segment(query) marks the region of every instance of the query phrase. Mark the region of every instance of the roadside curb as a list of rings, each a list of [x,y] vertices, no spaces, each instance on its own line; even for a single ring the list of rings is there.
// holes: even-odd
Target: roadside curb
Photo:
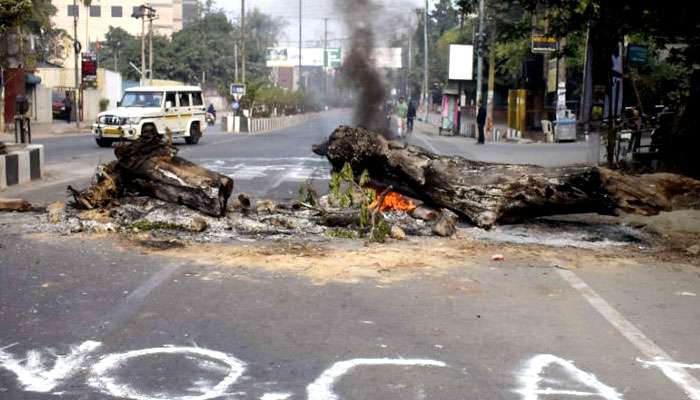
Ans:
[[[222,125],[224,132],[237,134],[244,133],[252,134],[269,132],[294,126],[320,116],[322,113],[308,113],[288,116],[268,118],[250,118],[226,116],[222,118]]]
[[[23,184],[33,180],[40,180],[42,176],[44,164],[44,146],[39,144],[23,146],[9,145],[7,154],[0,156],[0,190],[13,185]]]

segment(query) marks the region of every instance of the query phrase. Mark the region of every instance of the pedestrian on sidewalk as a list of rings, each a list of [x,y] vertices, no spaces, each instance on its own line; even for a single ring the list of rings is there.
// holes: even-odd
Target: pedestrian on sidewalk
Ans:
[[[411,100],[409,100],[407,112],[407,133],[412,133],[413,131],[414,120],[416,116],[417,111],[414,102]]]
[[[486,111],[483,105],[483,101],[479,100],[478,105],[478,109],[476,119],[478,130],[478,135],[477,144],[484,144],[485,140],[484,132],[484,128],[486,121]]]
[[[64,101],[63,99],[64,106],[64,110],[66,117],[66,121],[67,123],[71,123],[72,117],[72,106],[71,95],[69,91],[66,91]]]
[[[396,105],[397,127],[399,137],[403,136],[404,130],[408,112],[408,107],[405,101],[405,97],[400,97],[398,104]]]

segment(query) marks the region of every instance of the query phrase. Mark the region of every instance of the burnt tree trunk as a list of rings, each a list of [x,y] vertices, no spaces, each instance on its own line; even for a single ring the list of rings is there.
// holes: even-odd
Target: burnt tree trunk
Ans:
[[[95,184],[83,191],[77,191],[69,187],[77,205],[83,208],[96,208],[103,207],[127,191],[151,196],[165,201],[184,205],[212,216],[223,216],[226,212],[227,201],[233,190],[233,180],[227,177],[199,166],[176,155],[178,150],[172,145],[163,143],[162,136],[146,134],[138,140],[127,145],[117,147],[115,153],[117,160],[102,169]]]
[[[489,227],[497,223],[512,223],[531,217],[557,214],[591,212],[611,215],[621,208],[628,212],[655,213],[668,208],[673,202],[663,200],[665,195],[673,197],[671,192],[678,191],[677,187],[660,196],[645,188],[635,188],[633,179],[611,171],[594,167],[547,168],[525,165],[497,164],[468,160],[460,157],[437,155],[419,147],[386,140],[382,136],[364,129],[341,126],[334,131],[327,142],[314,146],[314,152],[327,157],[336,171],[340,170],[347,161],[358,175],[364,168],[368,171],[373,184],[386,187],[391,185],[399,192],[436,206],[451,209],[477,226]],[[700,183],[691,179],[678,182],[694,190],[696,195],[700,194]],[[624,193],[619,189],[624,186]]]

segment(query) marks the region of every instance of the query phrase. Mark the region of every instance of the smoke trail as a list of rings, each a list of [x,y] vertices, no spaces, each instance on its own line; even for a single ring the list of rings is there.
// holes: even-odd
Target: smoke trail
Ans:
[[[343,67],[345,72],[356,89],[358,96],[354,111],[354,123],[379,132],[384,131],[386,118],[383,108],[388,94],[386,84],[380,72],[372,63],[372,55],[376,42],[376,36],[373,29],[374,17],[381,14],[381,8],[372,0],[336,0],[336,5],[343,12],[345,23],[350,31],[351,39],[351,48],[344,61]]]

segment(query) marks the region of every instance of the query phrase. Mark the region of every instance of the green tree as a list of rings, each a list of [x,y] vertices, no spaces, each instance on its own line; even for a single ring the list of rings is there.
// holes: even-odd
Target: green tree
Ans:
[[[691,90],[679,100],[682,117],[678,130],[688,132],[691,142],[683,143],[677,151],[686,151],[698,144],[697,134],[690,136],[697,128],[700,116],[700,69],[695,67],[700,64],[700,38],[698,34],[697,17],[691,12],[681,12],[687,9],[687,3],[680,0],[654,1],[616,0],[519,0],[529,11],[545,13],[548,23],[548,32],[554,36],[561,37],[573,32],[584,32],[589,28],[594,63],[594,81],[610,84],[612,74],[610,66],[610,55],[616,52],[618,44],[627,36],[637,34],[644,35],[659,49],[669,53],[669,60],[685,69],[683,74],[685,83]],[[615,139],[614,124],[610,123],[608,131],[608,162],[611,163]],[[681,157],[671,153],[670,158],[698,159],[691,156]],[[700,162],[694,167],[694,173],[700,174]]]
[[[55,40],[59,31],[52,30],[50,19],[55,13],[56,9],[49,0],[0,0],[0,44],[0,65],[8,67],[9,57],[5,52],[7,48],[6,44],[8,40],[15,40],[10,38],[9,34],[16,34],[26,39],[28,33],[37,39],[38,51],[30,53],[25,46],[20,46],[25,50],[21,57],[29,64],[43,59],[45,53],[42,49],[49,47],[48,40]],[[20,43],[24,45],[24,40]]]

